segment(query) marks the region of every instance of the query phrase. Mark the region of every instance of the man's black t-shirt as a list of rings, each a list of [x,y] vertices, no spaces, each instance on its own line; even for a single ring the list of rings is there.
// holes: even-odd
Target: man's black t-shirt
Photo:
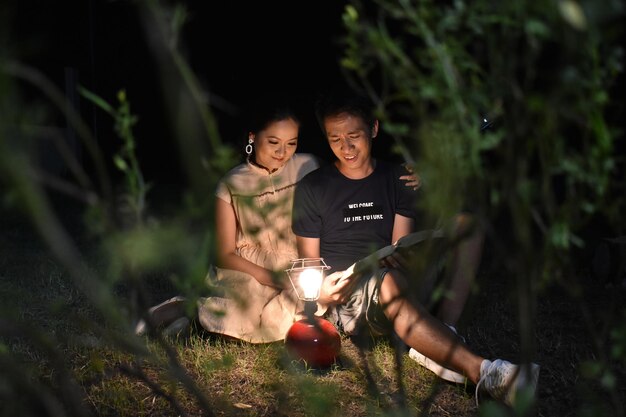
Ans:
[[[295,234],[302,237],[319,238],[321,255],[333,271],[343,270],[374,251],[391,243],[395,213],[407,217],[414,217],[415,209],[415,193],[398,177],[408,174],[403,167],[382,161],[377,161],[374,171],[366,178],[355,180],[346,177],[332,164],[320,168],[310,173],[299,182],[295,192],[292,228]]]

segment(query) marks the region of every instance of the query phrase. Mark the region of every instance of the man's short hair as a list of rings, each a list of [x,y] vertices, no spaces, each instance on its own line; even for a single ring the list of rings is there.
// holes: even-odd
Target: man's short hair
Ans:
[[[376,118],[374,114],[374,108],[373,104],[369,98],[361,94],[347,88],[334,88],[318,98],[315,104],[315,112],[317,120],[322,131],[325,131],[324,126],[324,122],[326,118],[336,116],[342,113],[345,113],[362,118],[370,129],[373,128]]]

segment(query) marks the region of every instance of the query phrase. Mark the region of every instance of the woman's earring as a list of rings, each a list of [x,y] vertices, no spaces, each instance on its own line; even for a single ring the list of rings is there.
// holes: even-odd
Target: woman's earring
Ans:
[[[245,151],[248,156],[252,153],[253,147],[252,145],[253,141],[253,140],[249,138],[248,143],[245,148]]]

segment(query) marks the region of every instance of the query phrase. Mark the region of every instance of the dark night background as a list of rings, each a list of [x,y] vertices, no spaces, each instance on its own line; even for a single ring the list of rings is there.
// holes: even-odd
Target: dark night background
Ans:
[[[327,159],[329,155],[313,116],[313,101],[317,92],[340,79],[338,37],[342,30],[341,17],[345,2],[332,0],[312,2],[275,1],[269,2],[203,1],[185,2],[189,15],[181,40],[182,49],[205,90],[209,92],[218,121],[222,140],[243,149],[240,114],[243,104],[260,92],[281,91],[295,96],[303,119],[299,151],[315,153]],[[127,91],[133,113],[139,115],[139,122],[135,129],[139,158],[147,180],[159,183],[177,181],[180,175],[175,147],[165,115],[166,110],[155,61],[146,40],[146,34],[135,2],[95,0],[59,2],[36,0],[21,0],[9,8],[11,26],[9,39],[13,39],[12,47],[22,61],[41,70],[63,91],[69,76],[111,103],[116,103],[116,92],[123,87]],[[115,151],[120,143],[113,131],[113,120],[102,111],[96,111],[85,99],[78,97],[82,116],[92,127],[102,148],[107,152]],[[62,117],[56,125],[64,126]]]

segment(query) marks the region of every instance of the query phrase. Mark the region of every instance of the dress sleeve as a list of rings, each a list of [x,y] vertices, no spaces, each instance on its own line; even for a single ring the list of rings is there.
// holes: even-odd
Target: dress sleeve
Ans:
[[[232,197],[229,189],[226,184],[222,181],[220,181],[216,187],[215,196],[221,199],[230,204],[231,204],[232,200]]]

